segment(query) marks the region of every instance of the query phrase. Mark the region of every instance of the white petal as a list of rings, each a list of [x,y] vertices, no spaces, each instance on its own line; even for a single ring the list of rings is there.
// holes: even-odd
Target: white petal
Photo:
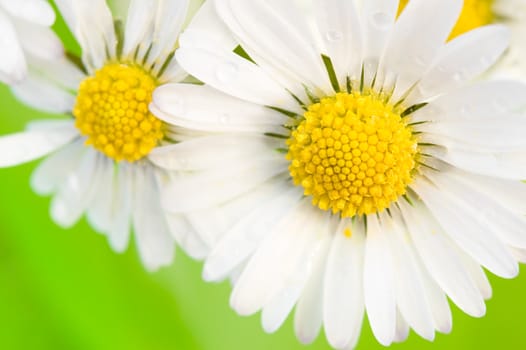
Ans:
[[[28,63],[30,67],[30,75],[41,79],[49,84],[59,88],[62,90],[77,91],[82,80],[86,78],[85,74],[65,56],[62,55],[51,60],[49,59],[44,59],[31,56],[28,57]]]
[[[459,254],[463,260],[466,270],[470,275],[472,279],[476,284],[483,298],[486,300],[490,299],[492,295],[492,288],[490,283],[482,267],[471,258],[465,254]]]
[[[316,213],[312,213],[310,218],[304,221],[305,225],[301,222],[299,228],[306,241],[302,246],[298,241],[299,255],[294,258],[294,249],[289,251],[286,261],[283,261],[283,266],[281,269],[284,273],[283,279],[276,284],[276,290],[265,304],[262,313],[262,322],[263,328],[266,332],[271,333],[277,331],[284,322],[298,300],[311,276],[312,271],[315,267],[316,259],[319,250],[324,248],[323,243],[325,238],[330,235],[330,218],[323,213],[318,211]]]
[[[305,200],[297,205],[291,212],[272,228],[270,233],[253,256],[233,289],[230,300],[231,307],[241,315],[250,315],[261,309],[271,298],[274,294],[280,291],[282,284],[296,269],[305,247],[309,245],[311,238],[307,235],[297,236],[298,231],[308,226],[302,226],[302,222],[312,218],[312,212],[308,209],[313,206]],[[304,283],[307,276],[298,276],[302,278],[298,283]],[[309,262],[303,260],[304,264]]]
[[[1,7],[13,16],[42,26],[51,26],[55,21],[55,14],[51,6],[47,1],[39,0],[21,0],[17,1],[7,0],[0,0],[0,7]]]
[[[111,209],[113,205],[114,192],[114,165],[113,160],[105,157],[101,157],[100,163],[100,174],[98,183],[94,185],[94,190],[96,193],[91,204],[87,209],[87,219],[91,226],[98,232],[107,233],[111,226],[112,220],[111,213],[112,215]]]
[[[409,206],[406,202],[400,201],[400,205],[412,239],[423,263],[430,275],[452,300],[457,305],[465,312],[473,316],[482,316],[485,312],[485,306],[483,300],[474,283],[467,272],[462,266],[462,261],[449,241],[435,221],[423,208]],[[428,287],[428,297],[432,291],[430,302],[435,299],[438,303],[441,298],[432,287]]]
[[[148,46],[151,42],[150,36],[151,36],[153,29],[153,25],[154,19],[159,2],[158,1],[140,0],[131,0],[128,10],[125,29],[123,51],[123,55],[131,57],[139,46],[140,45]]]
[[[188,73],[180,66],[176,59],[172,58],[170,62],[164,69],[164,70],[158,79],[160,85],[171,83],[185,82],[189,77]],[[162,72],[160,70],[153,73],[158,74]]]
[[[134,192],[135,196],[134,201],[133,220],[133,224],[137,240],[137,244],[141,259],[145,266],[150,271],[154,271],[165,265],[169,265],[173,261],[175,249],[174,240],[170,234],[163,212],[160,206],[160,195],[153,169],[143,168],[139,165],[134,169],[135,175]]]
[[[197,232],[199,236],[207,245],[215,247],[219,240],[223,238],[224,234],[251,214],[254,210],[261,214],[260,208],[266,201],[279,195],[284,192],[290,191],[293,186],[291,186],[289,177],[284,174],[273,178],[250,191],[244,194],[215,207],[213,211],[208,208],[196,211],[186,212],[185,215],[191,225]],[[265,220],[268,216],[259,215],[258,218]]]
[[[67,146],[62,148],[55,153],[49,156],[41,162],[31,176],[31,186],[34,191],[41,195],[49,195],[55,192],[68,176],[78,165],[82,154],[85,149],[84,140],[80,139]]]
[[[456,22],[462,8],[462,0],[411,0],[395,23],[382,60],[381,66],[387,70],[386,74],[393,72],[397,74],[396,85],[392,101],[398,101],[411,86],[419,80],[435,59],[437,54],[444,44]]]
[[[3,33],[0,37],[0,48],[3,52],[0,56],[0,81],[10,84],[21,80],[24,78],[27,69],[23,51],[21,47],[14,27],[10,20],[0,8],[0,33]]]
[[[526,249],[522,249],[510,248],[512,254],[516,260],[522,263],[526,263]]]
[[[469,176],[469,181],[475,185],[476,185],[479,190],[500,203],[504,207],[515,214],[522,215],[526,212],[526,203],[523,199],[526,195],[526,185],[524,182],[516,180],[505,180],[465,173],[467,172],[457,171],[459,176]]]
[[[422,282],[426,292],[426,296],[433,318],[435,329],[442,333],[450,334],[452,327],[452,317],[450,307],[446,296],[442,290],[433,279],[432,279],[427,270],[426,271],[420,258],[419,264],[420,275],[422,279]]]
[[[158,67],[162,67],[162,66],[168,57],[176,48],[176,43],[183,25],[186,19],[189,7],[189,0],[173,0],[171,1],[163,1],[158,3],[152,40],[152,46],[149,53],[148,62],[150,64],[154,64]]]
[[[362,225],[351,225],[350,221],[344,219],[334,234],[325,272],[323,300],[323,312],[324,326],[328,341],[335,348],[340,349],[345,348],[355,341],[359,336],[364,314],[364,302],[363,279],[365,234]],[[348,237],[343,233],[347,229],[352,230],[352,236]]]
[[[396,328],[395,333],[394,342],[399,343],[406,341],[409,335],[410,329],[410,327],[408,323],[404,318],[400,311],[398,309],[397,313]]]
[[[369,215],[367,218],[367,227],[364,266],[364,297],[366,310],[373,333],[377,339],[382,345],[387,346],[393,342],[395,336],[396,320],[396,306],[394,284],[394,276],[392,268],[392,260],[387,233],[384,231],[375,215]]]
[[[485,81],[455,90],[453,92],[445,94],[432,101],[428,105],[412,115],[412,121],[462,121],[479,122],[485,119],[491,119],[509,115],[522,109],[526,104],[526,85],[517,81],[504,81]]]
[[[75,128],[72,123],[68,121],[63,123],[52,129],[46,130],[33,130],[0,137],[0,168],[4,167],[8,167],[25,163],[37,159],[50,153],[60,148],[70,142],[78,136],[78,132]]]
[[[107,59],[115,57],[116,41],[113,19],[110,11],[105,0],[84,1],[62,0],[57,0],[56,3],[69,26],[71,31],[75,36],[81,47],[83,52],[83,62],[91,73],[97,69],[103,66]]]
[[[471,204],[468,206],[461,202],[459,197],[467,194],[466,190],[453,196],[451,192],[455,188],[452,183],[448,184],[449,187],[442,185],[438,188],[424,181],[420,181],[411,187],[419,195],[438,221],[450,238],[479,263],[492,272],[502,277],[509,278],[516,276],[518,272],[518,266],[506,247],[483,222],[480,221],[480,217],[477,211],[472,209]]]
[[[317,337],[321,328],[323,320],[323,296],[325,269],[328,251],[332,240],[330,235],[327,235],[320,247],[315,259],[313,261],[313,270],[309,279],[297,304],[294,319],[294,325],[295,333],[301,343],[306,344],[312,343]]]
[[[288,213],[290,209],[295,203],[299,202],[302,194],[295,188],[291,188],[291,183],[287,182],[276,186],[272,189],[265,188],[268,195],[258,201],[260,204],[232,227],[215,246],[208,257],[204,266],[203,275],[204,279],[208,281],[218,281],[224,279],[229,273],[234,268],[250,256],[269,232],[270,227]]]
[[[163,192],[163,206],[168,210],[172,212],[182,212],[208,208],[226,201],[244,193],[273,177],[285,171],[286,167],[284,160],[279,159],[277,160],[265,160],[240,164],[236,169],[215,169],[186,176],[182,176],[165,188]]]
[[[426,134],[425,138],[426,142],[434,140],[441,146],[454,149],[459,148],[469,151],[482,153],[487,152],[497,153],[498,152],[523,152],[526,148],[526,141],[523,136],[526,132],[526,115],[510,115],[508,116],[491,119],[487,119],[482,122],[464,121],[448,121],[429,123],[423,125],[418,129]]]
[[[180,48],[176,53],[176,57],[181,66],[191,74],[200,80],[220,91],[235,97],[254,103],[265,106],[273,106],[291,110],[297,109],[298,104],[286,90],[274,81],[260,68],[256,65],[232,52],[211,52],[203,49],[193,48]]]
[[[376,74],[381,56],[384,51],[388,36],[394,24],[398,9],[398,0],[369,0],[363,2],[362,16],[361,17],[363,29],[363,65],[365,84],[369,85]],[[355,78],[359,78],[357,71]]]
[[[321,59],[321,54],[316,45],[307,24],[303,19],[306,17],[292,1],[285,2],[272,0],[268,1],[257,0],[249,2],[242,0],[215,1],[217,12],[226,24],[246,49],[257,54],[258,58],[263,59],[278,70],[294,77],[296,81],[301,82],[308,86],[321,89],[328,92],[330,88],[328,76]],[[279,55],[273,54],[279,51]]]
[[[89,148],[84,154],[76,170],[71,173],[60,187],[57,193],[52,200],[50,210],[53,220],[59,225],[64,228],[69,228],[75,224],[81,217],[93,198],[94,192],[94,183],[98,182],[100,171],[100,158],[104,156]]]
[[[191,22],[180,37],[180,47],[192,47],[205,49],[215,47],[223,49],[224,48],[233,50],[238,45],[236,40],[230,31],[220,19],[216,12],[214,1],[205,1],[193,18]]]
[[[155,148],[150,154],[149,158],[153,163],[160,167],[171,170],[202,170],[223,167],[227,164],[236,162],[240,163],[252,160],[255,154],[262,154],[271,153],[273,149],[280,148],[280,142],[273,138],[262,135],[250,135],[222,134],[202,137],[191,139],[187,141],[167,146]],[[214,152],[211,150],[220,150],[220,152]]]
[[[13,94],[24,103],[35,109],[58,114],[71,112],[75,103],[75,96],[64,88],[58,86],[52,82],[31,72],[27,78],[18,84],[11,87]]]
[[[411,95],[411,99],[425,99],[441,93],[448,89],[452,89],[478,76],[494,64],[508,46],[509,38],[509,30],[502,25],[490,25],[473,30],[456,38],[447,44],[434,62],[432,67],[427,71],[419,82],[416,89]]]
[[[434,327],[432,314],[427,302],[425,290],[420,276],[416,258],[413,249],[413,243],[408,236],[406,229],[401,218],[396,211],[393,211],[393,218],[385,214],[381,215],[382,223],[382,228],[386,230],[391,242],[391,254],[393,258],[394,268],[396,297],[398,309],[406,322],[422,337],[431,341],[434,339]]]
[[[112,203],[111,212],[112,219],[113,221],[110,228],[107,233],[108,235],[110,246],[117,252],[123,252],[127,247],[130,239],[131,223],[132,208],[133,182],[132,167],[125,164],[120,164],[118,168],[114,184],[115,188],[113,193],[114,197]]]
[[[526,249],[526,219],[523,213],[518,213],[501,204],[497,197],[494,197],[480,190],[478,186],[474,186],[471,175],[465,174],[460,174],[448,172],[443,174],[444,179],[442,183],[447,182],[449,187],[447,192],[451,191],[455,192],[460,200],[467,206],[473,203],[477,203],[476,211],[480,221],[484,224],[499,238],[507,245],[516,247]]]
[[[17,21],[15,24],[20,43],[26,52],[34,56],[49,60],[52,60],[60,58],[64,52],[63,46],[58,36],[49,28],[25,22],[21,23]]]
[[[331,59],[338,77],[340,77],[340,84],[345,84],[345,77],[349,76],[353,73],[358,72],[361,64],[361,58],[360,54],[362,45],[362,41],[361,28],[357,10],[354,1],[327,0],[317,0],[314,2],[316,7],[315,13],[319,29],[325,44],[326,52]]]
[[[171,124],[204,131],[260,132],[262,133],[269,129],[273,129],[286,123],[288,119],[285,115],[264,106],[244,101],[222,93],[208,86],[202,86],[187,84],[169,84],[160,87],[154,91],[152,112],[166,122]]]
[[[203,242],[195,231],[188,222],[184,216],[177,214],[169,214],[166,215],[167,223],[169,227],[171,234],[182,249],[193,259],[200,260],[204,259],[209,253],[209,247]]]

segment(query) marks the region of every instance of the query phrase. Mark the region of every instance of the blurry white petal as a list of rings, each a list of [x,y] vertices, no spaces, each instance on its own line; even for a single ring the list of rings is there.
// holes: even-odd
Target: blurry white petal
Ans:
[[[46,130],[32,130],[0,137],[0,167],[8,167],[25,163],[37,159],[50,153],[58,149],[71,141],[78,136],[78,132],[74,127],[72,123],[68,121],[63,123],[52,129]]]

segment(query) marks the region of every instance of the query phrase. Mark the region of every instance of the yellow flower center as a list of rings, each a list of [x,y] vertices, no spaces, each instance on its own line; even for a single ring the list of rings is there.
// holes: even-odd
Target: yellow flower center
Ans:
[[[403,110],[386,102],[379,94],[354,92],[352,93],[339,93],[331,97],[324,98],[318,103],[311,105],[305,113],[304,118],[287,140],[288,150],[287,158],[290,162],[289,171],[295,184],[303,186],[304,194],[313,198],[313,204],[324,210],[330,210],[334,213],[340,213],[341,217],[349,217],[379,212],[389,207],[391,203],[406,193],[406,188],[412,181],[412,175],[416,165],[417,141],[407,121],[401,115]]]
[[[449,40],[476,28],[492,23],[494,20],[493,6],[494,0],[464,0],[463,8],[460,16],[450,35]],[[399,6],[399,14],[400,14],[410,0],[401,0]]]
[[[155,147],[163,137],[163,123],[149,112],[148,106],[151,101],[153,91],[157,84],[153,77],[137,65],[120,63],[109,63],[81,83],[73,113],[76,118],[76,126],[83,135],[87,136],[87,143],[107,156],[117,161],[123,161],[134,162],[143,158]]]

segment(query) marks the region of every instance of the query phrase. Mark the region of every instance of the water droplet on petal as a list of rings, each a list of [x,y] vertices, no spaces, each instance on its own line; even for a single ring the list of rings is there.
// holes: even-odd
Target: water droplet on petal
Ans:
[[[343,39],[343,34],[341,31],[331,30],[326,33],[326,40],[330,42],[334,42],[339,41]]]
[[[390,17],[387,13],[383,12],[375,12],[377,13],[372,14],[371,19],[372,24],[381,29],[384,29],[390,25],[392,21]]]
[[[414,58],[415,65],[416,64],[420,66],[425,66],[426,64],[426,62],[425,57],[424,57],[420,55],[416,56]]]
[[[178,162],[181,168],[186,168],[188,165],[188,160],[185,158],[178,158]]]
[[[169,107],[169,111],[171,114],[178,115],[184,114],[186,110],[185,103],[184,99],[180,97],[175,96],[171,99]]]
[[[219,122],[222,124],[228,124],[230,120],[230,116],[229,115],[225,113],[226,114],[222,114],[219,118]]]
[[[237,65],[234,63],[230,62],[222,64],[217,70],[216,75],[216,76],[218,80],[224,83],[228,82],[234,79],[237,75],[239,70]]]
[[[506,102],[503,99],[497,98],[493,100],[493,106],[496,112],[504,112],[507,110],[506,106]]]

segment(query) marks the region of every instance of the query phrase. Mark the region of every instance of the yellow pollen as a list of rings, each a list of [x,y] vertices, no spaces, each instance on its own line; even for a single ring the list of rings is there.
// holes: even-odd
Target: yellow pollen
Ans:
[[[156,82],[153,77],[138,66],[118,63],[109,63],[81,83],[73,113],[76,119],[76,126],[83,135],[87,136],[87,143],[107,156],[117,161],[123,161],[134,162],[148,155],[163,137],[163,123],[151,114],[148,108]]]
[[[350,238],[352,237],[352,233],[351,229],[347,228],[344,231],[344,233],[345,237]]]
[[[494,20],[494,15],[493,8],[494,0],[464,0],[463,8],[460,16],[455,26],[452,31],[448,40],[450,40],[473,29],[492,23]],[[400,14],[410,0],[401,0],[399,6],[399,14]]]
[[[350,217],[379,212],[389,207],[391,203],[406,193],[406,188],[412,181],[412,175],[416,164],[417,148],[418,144],[411,128],[401,116],[402,110],[386,103],[382,96],[372,93],[339,93],[331,97],[324,98],[318,103],[311,105],[305,113],[304,118],[287,141],[288,149],[287,158],[290,162],[289,171],[295,184],[303,187],[305,196],[312,196],[312,204],[323,210],[330,210],[334,213],[340,213],[341,217]]]

